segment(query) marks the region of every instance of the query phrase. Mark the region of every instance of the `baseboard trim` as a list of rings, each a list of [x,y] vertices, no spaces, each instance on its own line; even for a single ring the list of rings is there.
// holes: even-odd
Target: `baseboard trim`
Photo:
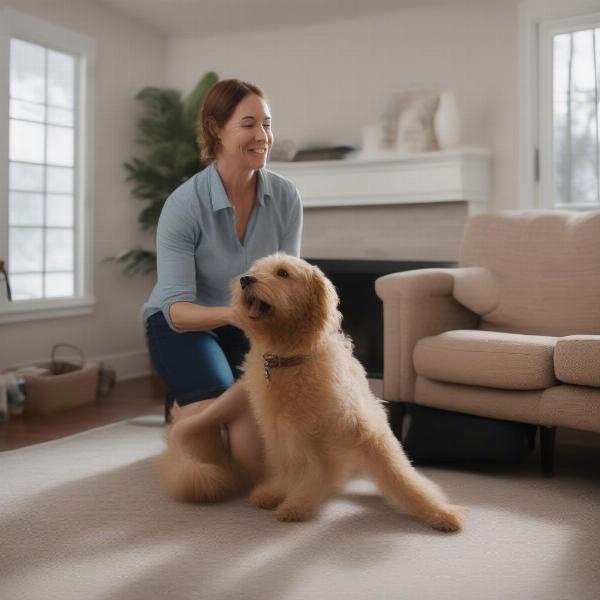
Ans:
[[[89,360],[99,361],[115,370],[117,381],[125,381],[150,375],[150,358],[147,348],[125,352],[89,357]],[[371,392],[378,397],[382,398],[382,379],[368,379]],[[37,361],[29,361],[25,363],[13,365],[11,368],[17,368],[39,362],[44,362],[48,359],[41,359]]]
[[[88,360],[101,362],[106,366],[113,368],[115,371],[117,381],[125,381],[150,375],[150,358],[147,348],[132,351],[96,356],[90,356],[86,357]],[[11,370],[35,364],[49,362],[48,357],[35,360],[14,364],[7,368]],[[72,357],[67,354],[64,358],[68,359]],[[61,359],[64,356],[60,355]]]
[[[117,381],[125,381],[150,375],[150,359],[148,351],[143,349],[94,357],[93,360],[101,361],[104,365],[112,367],[115,370]]]

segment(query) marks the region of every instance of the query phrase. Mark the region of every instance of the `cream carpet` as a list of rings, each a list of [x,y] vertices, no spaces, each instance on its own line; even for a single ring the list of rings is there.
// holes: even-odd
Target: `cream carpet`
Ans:
[[[153,472],[152,459],[162,448],[160,417],[150,416],[89,431],[61,440],[0,454],[0,598],[14,600],[246,599],[251,600],[492,599],[597,600],[600,596],[600,448],[560,447],[557,476],[549,480],[538,476],[536,455],[525,466],[461,470],[427,468],[422,470],[445,488],[453,500],[471,507],[466,529],[460,534],[442,534],[385,505],[367,480],[352,481],[343,494],[328,503],[317,521],[301,524],[281,524],[269,512],[253,509],[244,498],[209,507],[177,504],[164,495]]]

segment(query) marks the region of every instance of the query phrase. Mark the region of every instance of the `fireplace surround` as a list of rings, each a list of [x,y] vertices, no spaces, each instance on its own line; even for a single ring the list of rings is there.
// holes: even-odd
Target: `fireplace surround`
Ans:
[[[454,261],[458,259],[458,247],[467,216],[489,209],[491,178],[491,155],[486,149],[465,147],[452,150],[411,155],[383,154],[375,156],[357,156],[352,159],[293,163],[269,163],[268,168],[290,179],[299,190],[304,208],[304,233],[302,245],[303,256],[327,259],[432,261]]]
[[[342,330],[351,337],[354,343],[354,353],[367,372],[367,376],[372,379],[381,379],[383,375],[383,305],[380,299],[376,296],[374,283],[377,278],[391,273],[416,269],[454,266],[452,262],[375,260],[349,260],[308,258],[308,262],[319,267],[333,283],[340,298],[340,311],[343,315]]]

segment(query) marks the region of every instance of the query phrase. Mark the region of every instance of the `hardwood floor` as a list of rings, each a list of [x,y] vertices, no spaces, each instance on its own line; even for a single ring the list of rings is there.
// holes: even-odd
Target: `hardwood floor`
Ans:
[[[94,403],[46,415],[28,415],[12,416],[9,421],[0,423],[0,451],[15,449],[56,439],[133,417],[149,414],[162,414],[164,398],[153,385],[150,376],[117,383],[109,396],[99,399]]]
[[[8,422],[0,422],[0,452],[19,448],[56,439],[130,418],[150,414],[163,415],[164,397],[164,390],[157,387],[157,382],[149,377],[144,377],[118,383],[109,396],[100,399],[95,403],[46,415],[29,415],[13,416]],[[557,428],[557,446],[570,446],[578,450],[586,448],[596,452],[596,460],[600,460],[600,435],[588,432]]]

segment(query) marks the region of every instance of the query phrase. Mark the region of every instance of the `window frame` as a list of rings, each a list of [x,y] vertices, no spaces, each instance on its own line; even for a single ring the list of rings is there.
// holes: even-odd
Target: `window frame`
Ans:
[[[544,208],[570,210],[600,210],[600,198],[598,204],[593,205],[587,204],[557,205],[555,200],[554,161],[553,110],[553,63],[552,59],[553,49],[553,37],[557,34],[600,28],[600,11],[598,13],[570,18],[549,20],[540,24],[539,35],[539,88],[540,92],[539,111],[540,148],[539,153],[540,173],[547,173],[547,176],[540,177],[539,186],[540,206]]]
[[[76,115],[74,207],[75,292],[73,297],[9,301],[0,301],[0,324],[51,318],[78,316],[92,313],[95,302],[93,287],[93,136],[93,125],[94,71],[96,51],[96,42],[89,37],[9,8],[0,9],[0,56],[4,58],[0,63],[0,257],[8,258],[8,184],[9,148],[8,143],[10,64],[10,39],[14,37],[76,56]]]
[[[518,138],[519,174],[519,208],[524,209],[550,209],[563,210],[567,207],[553,205],[554,193],[552,133],[552,95],[548,97],[547,92],[553,81],[549,70],[552,63],[550,55],[542,51],[550,38],[549,32],[571,26],[577,29],[585,29],[588,23],[591,28],[600,18],[598,0],[570,0],[567,6],[564,0],[527,0],[519,5],[519,134]],[[598,210],[598,205],[584,206],[574,206],[572,210]],[[546,91],[546,101],[542,101],[544,91]]]

